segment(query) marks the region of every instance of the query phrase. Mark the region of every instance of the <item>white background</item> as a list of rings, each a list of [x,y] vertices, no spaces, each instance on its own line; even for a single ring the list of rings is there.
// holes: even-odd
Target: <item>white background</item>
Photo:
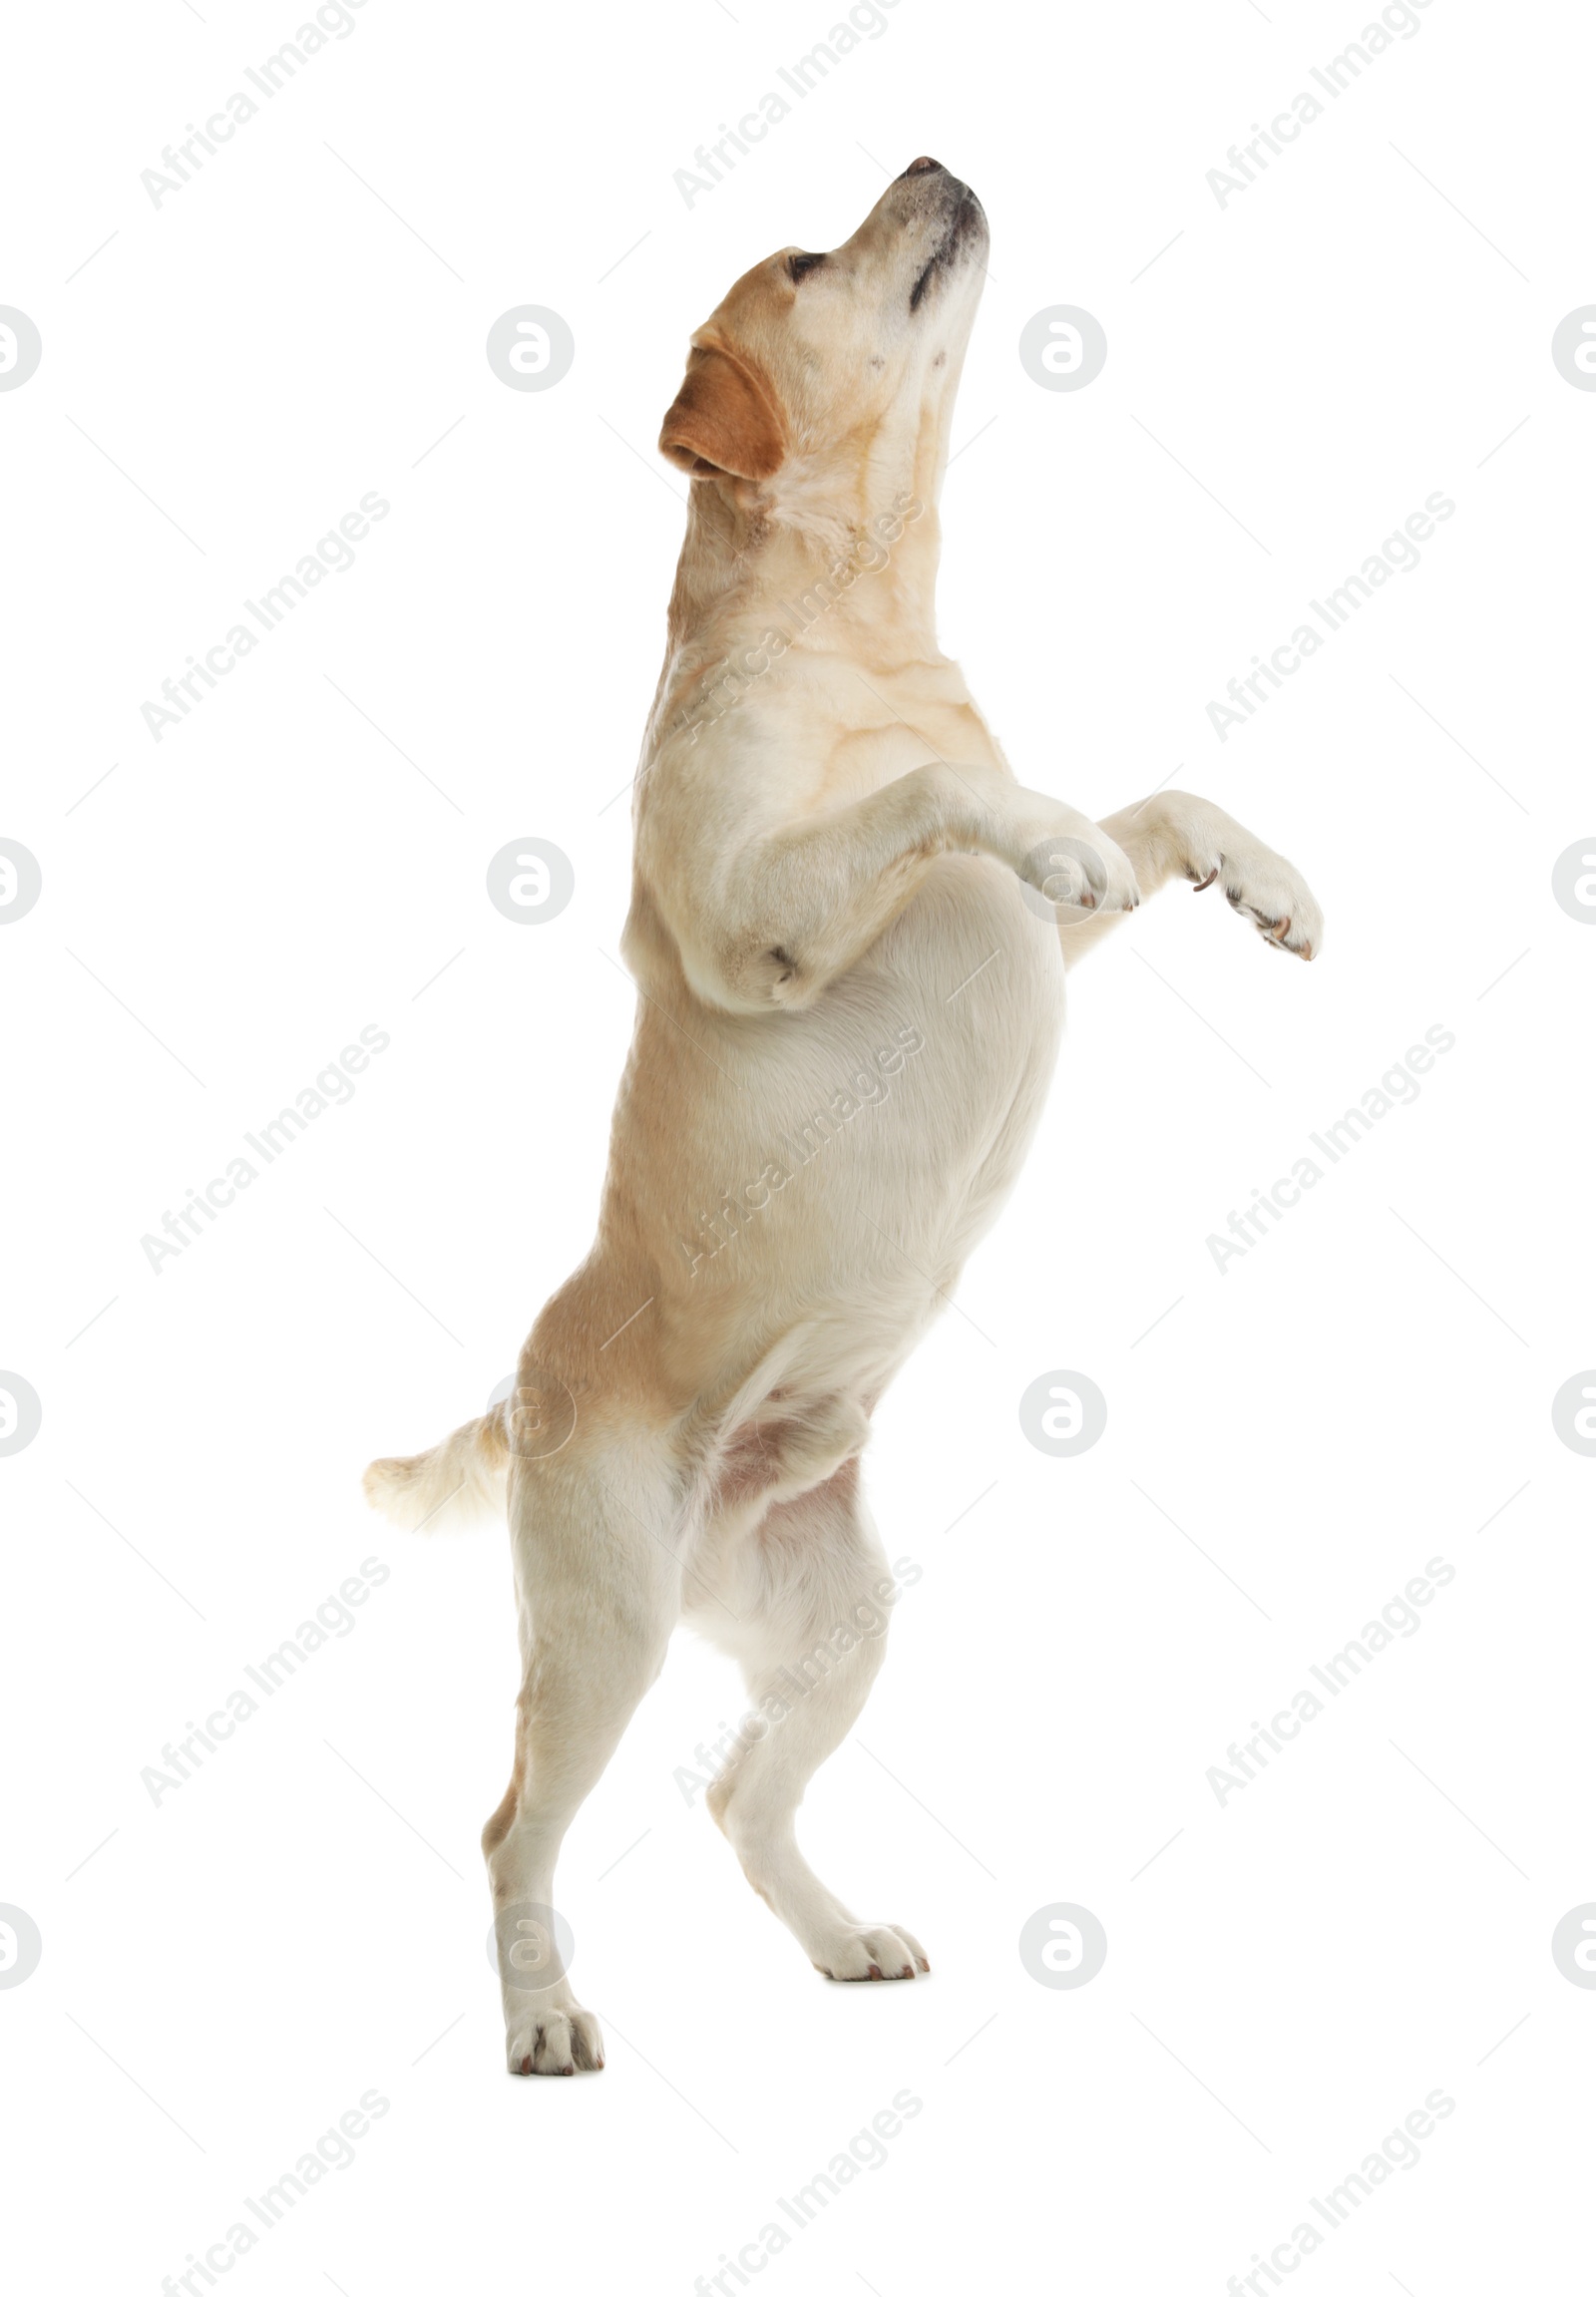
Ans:
[[[924,2110],[765,2272],[774,2293],[1062,2284],[1110,2292],[1224,2290],[1438,2087],[1456,2110],[1300,2270],[1312,2295],[1546,2287],[1585,2216],[1593,2000],[1553,1967],[1552,1925],[1595,1893],[1587,1660],[1594,1464],[1556,1440],[1550,1396],[1590,1362],[1589,1020],[1596,937],[1552,902],[1553,861],[1590,833],[1591,396],[1553,368],[1553,326],[1591,298],[1587,17],[1442,0],[1224,210],[1203,177],[1362,29],[1352,0],[1018,10],[909,0],[690,210],[671,176],[829,30],[823,8],[693,0],[629,12],[376,0],[185,188],[153,206],[139,176],[296,29],[289,4],[152,0],[13,22],[1,295],[42,330],[40,371],[0,403],[9,688],[0,830],[38,855],[44,896],[1,940],[9,1212],[0,1359],[41,1394],[42,1432],[1,1466],[7,1809],[0,1893],[40,1925],[41,1966],[0,2000],[10,2229],[27,2287],[159,2290],[371,2089],[391,2109],[227,2278],[240,2293],[544,2286],[692,2290],[905,2088]],[[868,1484],[889,1553],[921,1565],[860,1732],[817,1777],[802,1823],[816,1866],[866,1916],[911,1923],[934,1959],[928,1984],[828,1988],[671,1777],[741,1705],[731,1666],[684,1636],[569,1839],[560,1888],[609,2067],[571,2084],[506,2079],[477,1835],[507,1776],[516,1659],[503,1535],[413,1541],[364,1511],[359,1470],[480,1412],[543,1299],[588,1248],[632,995],[613,958],[629,881],[625,784],[656,674],[685,482],[652,451],[691,328],[772,247],[835,245],[918,152],[975,184],[994,232],[947,490],[942,629],[1023,781],[1101,813],[1171,778],[1222,803],[1306,870],[1330,920],[1321,962],[1279,963],[1219,904],[1172,890],[1077,973],[1061,1073],[1021,1189],[878,1418]],[[370,1022],[393,1041],[336,1107],[158,1276],[139,1243]],[[1435,1556],[1456,1578],[1352,1690],[1222,1809],[1204,1775]],[[372,489],[392,512],[274,635],[158,745],[139,711]],[[157,1808],[139,1775],[370,1555],[392,1576],[302,1673]],[[1456,515],[1259,714],[1221,744],[1205,709],[1439,489]],[[1456,1047],[1252,1253],[1219,1273],[1204,1242],[1436,1023]],[[1108,1397],[1107,1434],[1078,1460],[1045,1459],[1019,1432],[1019,1392],[1054,1367],[1088,1372]],[[530,835],[571,855],[578,891],[557,922],[518,929],[485,900],[488,857]],[[483,356],[492,320],[527,301],[567,317],[577,361],[547,393],[506,390]],[[1015,350],[1025,320],[1060,302],[1101,319],[1108,365],[1079,393],[1037,389]],[[1038,1986],[1017,1957],[1021,1923],[1056,1900],[1097,1913],[1109,1959],[1083,1991]]]

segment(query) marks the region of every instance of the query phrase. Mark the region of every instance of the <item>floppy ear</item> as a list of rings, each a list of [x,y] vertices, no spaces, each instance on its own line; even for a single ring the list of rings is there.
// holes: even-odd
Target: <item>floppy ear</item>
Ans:
[[[774,474],[784,458],[786,443],[782,419],[761,379],[742,360],[717,347],[693,347],[683,383],[664,420],[659,440],[660,452],[693,476],[703,477],[723,473],[749,480],[762,480]]]

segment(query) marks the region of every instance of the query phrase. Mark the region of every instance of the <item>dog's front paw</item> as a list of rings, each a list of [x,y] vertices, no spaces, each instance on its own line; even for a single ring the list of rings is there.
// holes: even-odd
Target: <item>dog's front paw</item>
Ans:
[[[909,1979],[930,1971],[929,1959],[912,1933],[901,1925],[851,1926],[816,1946],[811,1955],[816,1967],[829,1979],[846,1982]]]
[[[1185,871],[1199,893],[1218,882],[1232,908],[1247,918],[1270,946],[1311,961],[1323,945],[1324,921],[1320,907],[1304,879],[1290,863],[1259,842],[1229,840],[1224,851],[1188,860]]]
[[[562,2006],[531,2007],[511,2018],[507,2031],[507,2066],[513,2076],[569,2076],[581,2071],[600,2071],[604,2063],[602,2039],[597,2018],[572,2001]]]

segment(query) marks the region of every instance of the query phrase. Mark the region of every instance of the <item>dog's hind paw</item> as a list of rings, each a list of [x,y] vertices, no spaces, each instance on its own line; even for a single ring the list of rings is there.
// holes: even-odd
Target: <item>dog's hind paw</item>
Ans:
[[[512,2021],[507,2033],[507,2065],[512,2076],[569,2076],[579,2072],[603,2070],[604,2060],[600,2026],[592,2014],[573,2004],[563,2009],[551,2007],[526,2013]]]
[[[930,1962],[915,1936],[902,1925],[856,1926],[841,1932],[812,1957],[816,1967],[829,1979],[847,1982],[910,1979],[930,1971]]]

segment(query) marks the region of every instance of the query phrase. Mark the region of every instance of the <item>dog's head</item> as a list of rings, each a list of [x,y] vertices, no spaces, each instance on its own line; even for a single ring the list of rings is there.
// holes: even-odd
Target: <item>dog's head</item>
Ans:
[[[784,478],[845,482],[875,458],[943,434],[980,293],[989,230],[975,192],[934,160],[922,157],[894,182],[851,238],[830,253],[785,249],[747,271],[692,340],[686,375],[661,429],[660,451],[696,479],[767,486],[779,502]]]

